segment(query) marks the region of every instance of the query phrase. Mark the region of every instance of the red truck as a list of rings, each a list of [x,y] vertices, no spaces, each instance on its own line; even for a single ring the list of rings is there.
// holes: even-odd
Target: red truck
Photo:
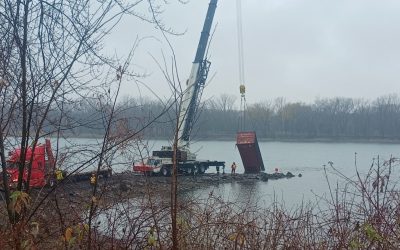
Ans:
[[[52,187],[56,181],[56,173],[55,160],[51,146],[50,140],[46,139],[44,144],[37,144],[33,152],[32,151],[32,147],[28,147],[26,151],[26,160],[25,158],[26,166],[23,175],[23,186],[26,186],[28,177],[28,171],[27,166],[32,160],[31,171],[31,176],[28,187],[39,188],[46,186]],[[19,164],[21,156],[21,149],[16,149],[9,152],[9,157],[7,160],[7,164],[6,168],[9,186],[12,188],[16,187],[18,182]],[[62,171],[64,177],[73,182],[85,180],[89,180],[92,174],[97,171],[81,172],[77,172],[70,175],[65,171]],[[109,178],[112,174],[112,168],[105,166],[97,172],[97,176],[103,178]],[[0,183],[2,180],[0,176]]]
[[[45,139],[45,144],[37,144],[33,152],[31,147],[26,148],[26,164],[25,170],[23,174],[23,186],[26,185],[28,177],[28,171],[27,166],[32,160],[31,171],[31,178],[29,182],[29,187],[43,187],[47,185],[51,186],[54,185],[55,169],[55,161],[53,153],[51,147],[51,143],[49,139]],[[18,181],[19,165],[21,157],[21,149],[16,149],[9,152],[9,157],[7,160],[7,170],[8,181],[11,188],[16,187]]]

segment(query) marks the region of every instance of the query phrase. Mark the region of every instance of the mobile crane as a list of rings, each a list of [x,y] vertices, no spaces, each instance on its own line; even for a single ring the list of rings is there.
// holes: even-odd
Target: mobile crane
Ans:
[[[225,162],[221,161],[197,160],[196,155],[190,151],[190,135],[193,128],[201,97],[208,74],[211,63],[206,59],[206,51],[209,41],[210,32],[218,0],[210,0],[209,6],[207,12],[194,60],[189,78],[186,83],[186,87],[181,102],[178,120],[178,147],[176,157],[178,172],[189,174],[193,174],[197,173],[202,174],[210,167],[216,167],[218,169],[225,166]],[[154,174],[158,173],[164,176],[170,175],[172,171],[174,150],[171,146],[163,146],[160,151],[152,151],[152,156],[143,161],[133,164],[133,171],[148,174]]]

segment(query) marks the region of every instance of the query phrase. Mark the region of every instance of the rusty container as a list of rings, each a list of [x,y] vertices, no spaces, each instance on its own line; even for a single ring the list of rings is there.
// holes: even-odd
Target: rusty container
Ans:
[[[258,173],[265,170],[265,169],[258,143],[256,133],[253,131],[246,132],[237,132],[237,142],[236,144],[238,148],[242,161],[245,171],[245,173]]]

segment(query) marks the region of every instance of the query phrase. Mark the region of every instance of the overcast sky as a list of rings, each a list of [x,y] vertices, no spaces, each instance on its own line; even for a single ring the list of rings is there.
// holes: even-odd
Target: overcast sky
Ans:
[[[242,0],[245,70],[247,103],[252,103],[284,96],[289,101],[313,102],[315,98],[334,97],[348,97],[372,99],[383,95],[400,92],[400,0]],[[209,77],[215,76],[204,91],[203,98],[217,98],[222,94],[236,95],[239,99],[239,86],[236,17],[236,0],[219,0],[214,22],[217,26],[210,50],[211,70]],[[147,73],[152,75],[143,80],[158,96],[167,97],[171,92],[150,54],[161,61],[161,50],[170,59],[170,53],[162,40],[160,33],[154,31],[151,26],[129,19],[124,19],[106,44],[107,48],[121,55],[131,46],[136,37],[157,36],[160,40],[146,39],[139,48],[134,58],[135,68],[139,73]],[[181,80],[185,81],[189,74],[207,9],[209,0],[191,0],[187,5],[170,4],[166,8],[163,20],[178,32],[185,32],[184,36],[170,37],[177,59]],[[124,95],[137,96],[139,92],[134,83],[124,83],[123,90]],[[142,89],[141,95],[152,96],[149,92]]]

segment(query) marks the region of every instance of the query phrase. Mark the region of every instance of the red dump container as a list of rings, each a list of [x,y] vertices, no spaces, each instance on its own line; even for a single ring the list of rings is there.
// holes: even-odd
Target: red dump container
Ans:
[[[237,132],[237,145],[242,161],[245,171],[245,173],[258,173],[265,170],[264,165],[259,147],[256,134],[253,130],[249,132]]]

